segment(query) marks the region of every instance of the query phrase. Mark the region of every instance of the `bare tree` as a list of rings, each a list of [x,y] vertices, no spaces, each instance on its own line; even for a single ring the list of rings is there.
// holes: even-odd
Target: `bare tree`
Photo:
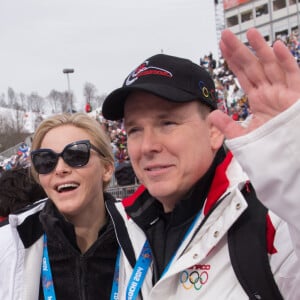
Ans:
[[[31,111],[35,112],[40,113],[42,112],[42,108],[44,104],[44,99],[36,93],[34,92],[33,92],[28,96],[28,100],[30,107]]]
[[[53,89],[49,94],[47,98],[49,99],[52,109],[52,111],[53,113],[57,113],[62,111],[62,105],[63,93],[60,92]]]
[[[96,97],[96,94],[97,90],[94,84],[87,82],[86,82],[84,86],[84,88],[83,93],[87,104],[88,102],[91,105],[95,104],[93,102]]]
[[[69,93],[66,91],[61,94],[61,103],[62,111],[65,112],[70,112],[70,104]],[[73,98],[72,94],[71,95]]]
[[[0,151],[3,151],[17,144],[28,136],[28,133],[17,131],[12,124],[9,123],[5,117],[0,116]]]
[[[20,105],[23,110],[26,111],[28,110],[28,107],[27,98],[25,94],[21,92],[19,95],[20,101]]]
[[[7,104],[5,100],[5,95],[3,92],[0,96],[0,107],[7,107]]]
[[[43,117],[41,115],[37,115],[34,122],[34,130],[36,130],[36,129],[43,120]]]
[[[12,88],[10,87],[9,87],[7,92],[8,98],[8,107],[13,108],[17,102],[17,98],[16,94]]]
[[[4,117],[0,115],[0,133],[4,133],[5,127],[7,122]]]
[[[24,111],[20,109],[16,108],[14,111],[14,124],[13,122],[12,126],[15,130],[18,133],[22,133],[24,130],[25,121],[24,116]]]

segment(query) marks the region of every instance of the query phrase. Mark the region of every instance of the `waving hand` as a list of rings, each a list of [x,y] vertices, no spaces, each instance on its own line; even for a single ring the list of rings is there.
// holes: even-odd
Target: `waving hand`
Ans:
[[[295,103],[300,97],[300,70],[295,59],[292,55],[287,47],[280,41],[276,41],[272,47],[269,46],[261,35],[256,29],[253,28],[248,30],[247,35],[248,40],[253,52],[246,46],[229,30],[224,30],[221,37],[220,46],[223,56],[230,68],[237,77],[244,91],[247,95],[253,117],[247,128],[243,128],[228,116],[219,111],[212,112],[210,116],[211,121],[222,131],[227,138],[234,138],[245,134],[259,127],[269,120],[285,110]]]

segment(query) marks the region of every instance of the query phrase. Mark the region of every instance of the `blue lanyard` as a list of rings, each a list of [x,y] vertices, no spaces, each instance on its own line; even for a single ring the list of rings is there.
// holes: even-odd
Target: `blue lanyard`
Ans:
[[[180,247],[187,237],[194,227],[197,221],[201,215],[202,211],[201,209],[190,226],[181,242],[179,247]],[[165,275],[173,262],[175,258],[176,254],[177,253],[175,253],[164,270],[161,276],[161,278]]]
[[[142,285],[149,267],[152,261],[152,254],[149,243],[147,239],[142,249],[134,268],[129,281],[126,292],[126,300],[135,300],[137,297]],[[119,289],[118,282],[119,278],[120,258],[120,248],[119,250],[115,266],[114,281],[113,279],[112,291],[111,295],[110,300],[119,300],[118,293],[118,287]],[[197,215],[187,231],[181,243],[182,244],[194,227],[197,221],[201,215],[202,211],[200,211]],[[163,277],[168,270],[174,259],[176,254],[174,254],[172,258],[166,267],[161,277]]]
[[[132,273],[126,290],[126,300],[134,300],[136,299],[141,288],[147,272],[151,264],[152,260],[152,253],[150,247],[149,242],[146,240]],[[119,273],[120,253],[120,249],[119,251],[115,268],[114,280],[113,283],[111,297],[110,299],[113,300],[118,299],[118,287]]]
[[[120,257],[120,249],[119,247],[118,252],[116,262],[115,268],[113,281],[112,290],[110,298],[110,300],[117,300],[119,299],[118,295],[119,281],[119,275]]]
[[[45,233],[44,235],[43,248],[42,267],[41,275],[42,277],[42,285],[43,289],[44,297],[45,300],[56,300],[56,299],[53,280],[52,275],[49,258],[47,246],[47,237]]]

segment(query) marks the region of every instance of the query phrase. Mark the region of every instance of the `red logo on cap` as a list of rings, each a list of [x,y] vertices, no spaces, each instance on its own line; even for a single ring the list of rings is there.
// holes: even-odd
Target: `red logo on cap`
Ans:
[[[146,61],[143,63],[138,67],[127,77],[126,81],[126,85],[129,85],[136,81],[139,78],[143,76],[150,75],[156,75],[168,77],[173,77],[172,73],[164,69],[152,66],[148,66],[149,62],[150,61]]]

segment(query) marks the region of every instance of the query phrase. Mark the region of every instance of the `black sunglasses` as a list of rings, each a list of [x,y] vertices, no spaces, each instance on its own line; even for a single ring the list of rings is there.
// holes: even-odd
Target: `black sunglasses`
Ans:
[[[104,155],[98,148],[91,144],[89,140],[80,140],[82,141],[77,141],[69,144],[65,146],[65,147],[61,153],[57,153],[50,149],[41,149],[35,150],[31,152],[31,160],[34,167],[37,173],[42,174],[47,174],[53,171],[57,165],[59,157],[62,157],[65,163],[72,167],[77,168],[85,166],[88,163],[90,155],[90,149],[93,149],[103,157],[105,157]]]

